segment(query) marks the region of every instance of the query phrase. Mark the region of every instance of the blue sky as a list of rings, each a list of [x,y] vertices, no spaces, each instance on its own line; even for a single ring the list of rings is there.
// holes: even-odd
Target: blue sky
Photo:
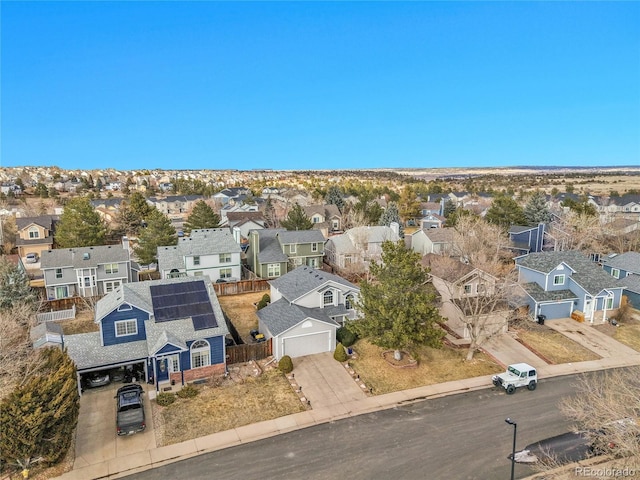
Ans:
[[[530,165],[583,166],[640,165],[640,2],[361,2],[26,2],[2,1],[1,6],[1,125],[0,166],[55,165],[63,168],[328,169],[413,167],[418,168]]]

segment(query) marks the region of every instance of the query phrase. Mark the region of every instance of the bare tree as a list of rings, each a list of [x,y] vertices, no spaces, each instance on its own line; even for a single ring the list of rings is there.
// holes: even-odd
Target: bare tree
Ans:
[[[597,375],[582,375],[575,386],[576,394],[561,401],[560,408],[563,414],[575,422],[577,429],[584,430],[593,443],[596,453],[606,453],[617,458],[625,458],[624,462],[627,467],[640,467],[640,460],[637,456],[640,448],[640,367],[610,370]]]
[[[453,308],[456,314],[445,314],[452,328],[462,329],[465,336],[470,342],[466,357],[466,361],[471,361],[476,351],[491,338],[496,335],[506,332],[509,313],[509,301],[514,295],[516,279],[516,275],[513,271],[499,279],[490,274],[462,263],[453,258],[440,256],[428,256],[431,260],[429,265],[433,279],[433,284],[440,292],[445,310]],[[498,266],[491,269],[498,270]]]
[[[33,372],[39,369],[39,356],[34,353],[29,335],[30,329],[36,322],[36,310],[32,304],[21,302],[16,302],[9,307],[0,310],[0,399],[12,391],[13,386],[21,385]]]
[[[511,252],[508,248],[510,242],[503,229],[494,224],[490,224],[481,218],[472,216],[462,216],[454,228],[454,234],[452,254],[460,257],[463,262],[468,263],[494,276],[499,276],[513,268],[510,260]]]

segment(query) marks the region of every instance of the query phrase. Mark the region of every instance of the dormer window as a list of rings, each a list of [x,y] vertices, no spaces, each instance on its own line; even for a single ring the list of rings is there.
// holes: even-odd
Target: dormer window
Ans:
[[[28,231],[29,239],[36,239],[40,238],[40,232],[38,228],[34,226],[32,227],[30,227]]]
[[[349,310],[354,308],[354,297],[352,294],[348,294],[345,298],[345,308]]]
[[[323,293],[323,306],[332,305],[333,305],[333,301],[334,297],[333,292],[334,291],[328,290]]]
[[[565,275],[563,274],[559,274],[561,275],[555,275],[554,277],[553,284],[556,285],[564,285],[565,281]]]

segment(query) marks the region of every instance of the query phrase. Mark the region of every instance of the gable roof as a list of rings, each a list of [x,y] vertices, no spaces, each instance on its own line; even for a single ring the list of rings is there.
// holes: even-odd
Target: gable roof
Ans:
[[[79,268],[89,268],[108,263],[120,263],[129,261],[129,251],[121,245],[112,245],[81,247],[64,249],[43,250],[41,253],[41,269],[66,267]]]
[[[277,237],[277,234],[285,230],[281,229],[261,229],[259,230],[253,230],[250,232],[257,234],[258,238],[258,252],[257,259],[259,264],[274,263],[282,263],[288,261],[288,256],[283,252]]]
[[[626,253],[619,254],[612,257],[608,257],[604,258],[603,263],[609,266],[631,272],[635,273],[640,274],[640,252],[624,252]]]
[[[337,283],[353,290],[359,290],[358,287],[340,276],[336,275],[306,266],[300,266],[282,276],[270,281],[269,284],[275,288],[289,301],[293,301],[303,295],[313,291],[317,291],[330,282]]]
[[[22,230],[27,227],[33,224],[40,226],[47,229],[52,230],[56,222],[60,220],[58,215],[40,215],[40,216],[16,218],[16,225],[18,230]]]
[[[283,230],[278,233],[277,236],[281,245],[288,244],[317,243],[324,243],[325,239],[320,231],[311,229],[313,230]]]
[[[430,253],[423,256],[421,260],[421,265],[430,269],[430,273],[434,276],[451,283],[457,281],[477,269],[468,264],[463,263],[453,258]]]
[[[608,274],[601,268],[586,257],[583,253],[576,251],[561,251],[557,252],[545,252],[533,253],[517,258],[516,265],[547,274],[549,273],[562,263],[567,265],[575,272],[570,277],[590,294],[597,294],[605,288],[622,288],[623,284]]]
[[[445,228],[435,229],[422,229],[425,235],[434,243],[449,243],[453,241],[454,237],[454,229],[450,227]]]
[[[241,253],[241,248],[227,228],[220,229],[203,229],[193,230],[188,237],[179,238],[177,245],[171,246],[161,246],[157,247],[158,266],[163,270],[180,269],[185,269],[184,256],[198,256],[215,255],[225,253]]]
[[[257,311],[258,318],[267,326],[270,333],[275,336],[280,334],[294,327],[309,318],[326,323],[337,328],[339,325],[319,308],[308,308],[289,303],[286,299],[282,298]]]

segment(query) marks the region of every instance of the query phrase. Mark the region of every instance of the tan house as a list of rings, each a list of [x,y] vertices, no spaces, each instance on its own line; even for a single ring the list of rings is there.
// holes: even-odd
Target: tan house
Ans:
[[[39,257],[43,250],[49,250],[53,248],[55,224],[59,221],[59,215],[41,215],[43,216],[18,218],[17,217],[16,222],[18,233],[16,241],[16,245],[18,248],[18,254],[23,258],[29,253],[36,253]]]

